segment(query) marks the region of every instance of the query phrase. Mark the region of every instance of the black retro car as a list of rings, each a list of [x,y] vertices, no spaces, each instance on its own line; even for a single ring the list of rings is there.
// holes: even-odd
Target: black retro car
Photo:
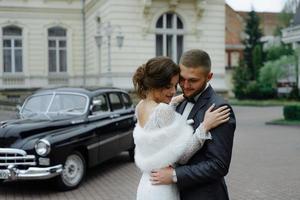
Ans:
[[[111,88],[92,90],[77,88],[58,88],[39,91],[27,98],[24,103],[19,109],[19,119],[14,120],[2,121],[0,125],[0,181],[21,180],[54,179],[58,187],[64,190],[76,188],[82,181],[86,173],[86,169],[109,159],[123,151],[128,151],[131,160],[133,160],[134,154],[134,145],[132,132],[135,125],[134,107],[128,93],[119,89]]]

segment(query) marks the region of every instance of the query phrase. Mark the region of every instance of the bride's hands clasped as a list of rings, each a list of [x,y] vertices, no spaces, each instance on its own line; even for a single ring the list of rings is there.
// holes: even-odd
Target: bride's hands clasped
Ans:
[[[206,132],[220,125],[221,124],[226,122],[229,121],[230,117],[230,108],[227,106],[222,106],[214,110],[212,109],[215,107],[214,103],[213,105],[209,107],[205,113],[204,119],[202,123],[202,126],[203,128]]]

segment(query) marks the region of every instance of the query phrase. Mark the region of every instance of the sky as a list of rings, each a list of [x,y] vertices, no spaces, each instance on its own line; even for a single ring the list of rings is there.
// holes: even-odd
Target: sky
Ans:
[[[282,9],[286,0],[226,0],[226,3],[235,10],[238,11],[250,11],[252,6],[254,6],[253,7],[255,11],[264,12],[280,12]]]

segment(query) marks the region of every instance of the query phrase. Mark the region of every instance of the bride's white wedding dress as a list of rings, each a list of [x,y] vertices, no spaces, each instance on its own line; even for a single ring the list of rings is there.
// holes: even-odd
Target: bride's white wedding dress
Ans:
[[[135,152],[135,159],[136,165],[140,168],[143,173],[137,191],[137,200],[179,200],[179,193],[175,184],[167,185],[152,185],[150,181],[150,174],[152,169],[158,169],[172,165],[174,166],[176,162],[183,164],[198,150],[201,148],[206,139],[211,139],[210,134],[206,134],[198,128],[194,134],[191,126],[187,124],[186,120],[182,118],[180,114],[176,113],[173,107],[167,104],[161,103],[156,106],[156,107],[150,116],[144,127],[141,127],[137,121],[133,134],[136,147]]]

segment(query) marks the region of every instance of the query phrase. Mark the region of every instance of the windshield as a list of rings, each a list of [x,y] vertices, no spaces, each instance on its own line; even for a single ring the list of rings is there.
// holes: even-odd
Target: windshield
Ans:
[[[83,95],[78,94],[66,93],[51,93],[53,94],[35,95],[28,98],[25,102],[21,110],[20,114],[22,118],[23,118],[56,119],[69,118],[75,115],[81,115],[85,113],[87,108],[88,101],[88,97]]]

